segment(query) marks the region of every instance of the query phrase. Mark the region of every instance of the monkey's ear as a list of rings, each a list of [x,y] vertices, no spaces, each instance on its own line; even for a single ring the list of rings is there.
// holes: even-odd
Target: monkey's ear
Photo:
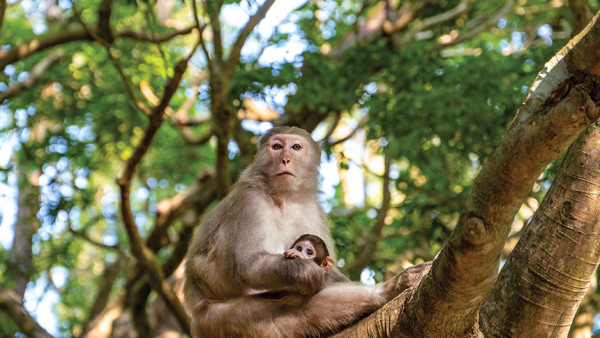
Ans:
[[[323,259],[323,260],[321,264],[321,267],[326,270],[324,271],[326,272],[332,267],[335,265],[335,261],[329,256],[328,256]]]

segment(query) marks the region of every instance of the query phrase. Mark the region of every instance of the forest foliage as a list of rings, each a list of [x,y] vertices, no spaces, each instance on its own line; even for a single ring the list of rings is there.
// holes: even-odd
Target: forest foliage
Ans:
[[[432,260],[456,225],[477,173],[506,131],[534,79],[543,66],[580,28],[581,17],[575,5],[582,5],[588,16],[600,8],[598,1],[364,1],[333,0],[274,2],[264,19],[252,16],[271,1],[77,0],[0,0],[0,132],[0,216],[0,284],[3,290],[16,290],[29,313],[52,335],[81,335],[92,327],[103,311],[121,300],[125,313],[147,308],[146,320],[133,319],[136,330],[159,330],[151,320],[156,299],[137,257],[122,209],[123,186],[129,184],[130,209],[136,229],[167,279],[171,282],[201,215],[224,196],[243,168],[251,161],[258,136],[272,125],[291,124],[310,130],[323,147],[322,198],[336,244],[337,258],[342,271],[352,279],[370,283],[390,278],[409,266]],[[548,166],[522,204],[503,254],[508,255],[524,225],[538,207],[561,162]],[[27,332],[19,318],[0,306],[0,336]],[[156,129],[129,181],[127,170],[155,122]],[[167,108],[155,118],[153,114],[164,102]]]

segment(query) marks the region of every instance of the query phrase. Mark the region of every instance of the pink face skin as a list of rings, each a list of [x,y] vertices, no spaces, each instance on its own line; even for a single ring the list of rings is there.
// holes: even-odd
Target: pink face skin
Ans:
[[[306,142],[301,136],[288,134],[278,134],[271,137],[267,143],[267,152],[271,163],[275,163],[273,175],[282,184],[292,184],[295,178],[301,174],[301,169],[307,165],[306,162],[310,159],[309,152],[310,150]]]
[[[299,257],[303,259],[315,259],[316,252],[311,242],[309,241],[303,241],[295,244],[294,247],[284,252],[285,257],[292,258]]]

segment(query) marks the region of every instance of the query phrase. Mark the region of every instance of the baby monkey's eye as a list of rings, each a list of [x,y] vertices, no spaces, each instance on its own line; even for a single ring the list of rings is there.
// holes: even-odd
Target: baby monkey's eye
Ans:
[[[298,150],[302,149],[302,146],[299,144],[295,144],[291,147],[293,148],[291,149]]]
[[[297,251],[302,252],[302,246],[297,246],[296,249]]]
[[[311,249],[307,249],[306,252],[307,255],[312,256],[313,255],[313,251]]]

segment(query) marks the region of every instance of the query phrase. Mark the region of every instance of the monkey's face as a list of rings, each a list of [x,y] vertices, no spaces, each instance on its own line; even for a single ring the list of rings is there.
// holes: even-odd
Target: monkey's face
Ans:
[[[303,241],[295,243],[292,249],[297,251],[300,254],[301,258],[308,259],[315,259],[317,254],[317,253],[313,245],[310,241]]]
[[[291,134],[276,134],[267,141],[265,149],[267,160],[269,164],[268,166],[270,170],[269,176],[275,180],[275,185],[284,189],[284,190],[291,189],[302,182],[307,173],[314,174],[310,167],[315,167],[314,158],[308,143],[303,137]]]

